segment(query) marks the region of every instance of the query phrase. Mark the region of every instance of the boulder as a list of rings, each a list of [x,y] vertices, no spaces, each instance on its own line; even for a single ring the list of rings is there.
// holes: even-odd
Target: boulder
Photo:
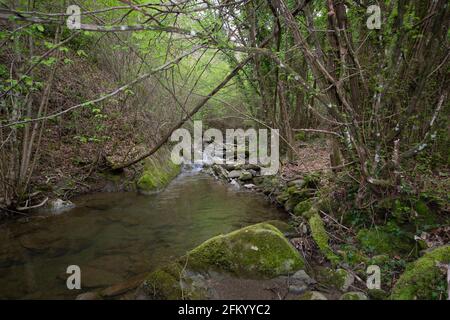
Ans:
[[[446,265],[450,263],[450,245],[439,247],[429,252],[414,262],[408,265],[405,272],[400,277],[394,287],[391,295],[391,299],[396,300],[404,300],[417,299],[421,300],[440,299],[446,299],[446,276],[447,270],[443,270],[439,268],[439,264]]]
[[[364,293],[360,292],[346,292],[348,293],[344,293],[339,299],[340,300],[368,300],[367,296]]]
[[[304,267],[304,261],[298,252],[288,241],[278,229],[272,225],[267,223],[260,223],[230,233],[225,235],[220,235],[210,239],[188,253],[188,257],[189,266],[194,269],[201,270],[217,269],[223,271],[229,272],[239,276],[260,277],[274,277],[285,274],[292,273]]]
[[[209,295],[208,275],[217,274],[229,275],[236,279],[240,278],[253,279],[272,279],[282,275],[291,274],[300,269],[304,268],[304,260],[278,229],[269,223],[260,223],[223,235],[217,236],[208,240],[191,251],[184,257],[151,273],[139,288],[137,296],[144,299],[203,299]]]
[[[316,281],[309,276],[304,270],[300,270],[293,274],[291,278],[291,279],[296,282],[300,282],[305,284],[307,285],[311,285],[316,283]]]
[[[234,179],[239,178],[242,172],[241,170],[233,170],[228,173],[228,178],[230,179]]]
[[[239,180],[243,181],[247,181],[252,179],[253,177],[252,173],[248,171],[242,171],[239,177]]]
[[[64,211],[71,209],[75,207],[75,204],[70,201],[65,201],[61,199],[57,198],[59,199],[55,199],[50,201],[49,200],[48,207],[51,213],[56,214],[58,214]]]
[[[355,278],[352,274],[347,271],[343,269],[339,269],[335,270],[328,268],[319,268],[317,274],[319,283],[320,283],[328,287],[334,288],[341,291],[347,291],[353,283]]]

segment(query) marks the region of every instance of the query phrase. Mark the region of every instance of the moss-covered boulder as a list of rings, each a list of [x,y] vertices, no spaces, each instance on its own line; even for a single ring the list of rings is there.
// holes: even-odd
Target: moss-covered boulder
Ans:
[[[270,224],[266,223],[260,223],[230,233],[225,235],[220,235],[210,239],[188,253],[187,258],[189,268],[196,270],[207,271],[212,269],[222,271],[229,272],[238,276],[257,278],[269,278],[278,276],[284,274],[292,273],[300,269],[304,268],[304,262],[298,251],[294,248],[277,228]]]
[[[447,286],[446,281],[446,274],[436,265],[439,263],[446,264],[450,264],[450,246],[443,246],[429,252],[414,262],[407,266],[406,271],[401,275],[394,288],[391,295],[391,299],[398,300],[423,299],[423,300],[434,299],[446,299],[447,295],[446,290]]]
[[[138,290],[137,295],[146,299],[163,300],[177,300],[184,299],[189,300],[204,299],[206,296],[206,289],[202,283],[199,285],[196,277],[200,276],[189,272],[180,263],[176,262],[168,265],[153,272],[146,278]]]
[[[164,150],[159,153],[153,157],[146,160],[144,166],[144,170],[141,176],[137,182],[137,187],[140,192],[145,193],[150,193],[162,190],[165,187],[179,174],[181,170],[180,166],[173,163],[170,158],[170,154]]]
[[[343,292],[348,290],[353,283],[355,278],[352,274],[347,271],[343,269],[339,269],[335,270],[328,268],[318,268],[316,271],[316,275],[318,282],[327,287],[336,289]]]

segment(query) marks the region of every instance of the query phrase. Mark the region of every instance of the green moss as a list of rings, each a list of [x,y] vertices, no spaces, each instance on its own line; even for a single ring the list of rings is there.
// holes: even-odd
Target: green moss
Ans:
[[[297,195],[293,195],[285,202],[284,207],[286,211],[292,212],[296,206],[301,200],[301,197]]]
[[[350,265],[354,265],[354,266],[358,265],[362,263],[365,264],[367,263],[369,259],[359,250],[353,246],[351,245],[342,245],[340,250],[339,252],[341,256],[342,256],[344,261]]]
[[[436,265],[436,263],[441,263],[446,264],[450,263],[450,246],[443,246],[425,254],[425,255],[407,266],[406,271],[401,275],[394,288],[391,295],[391,299],[398,300],[423,299],[446,299],[447,297],[445,280],[446,276]]]
[[[327,300],[327,299],[322,293],[315,291],[309,291],[305,293],[298,298],[300,300]]]
[[[285,191],[281,193],[276,197],[276,200],[278,203],[283,204],[290,198],[290,194],[287,192]]]
[[[387,254],[391,256],[400,254],[408,254],[414,251],[415,245],[413,240],[406,235],[397,230],[393,230],[391,227],[386,226],[372,229],[362,229],[357,233],[357,238],[365,251],[377,254]]]
[[[310,210],[312,206],[312,201],[309,199],[299,202],[295,207],[293,213],[297,216],[302,216],[303,214],[304,213]]]
[[[304,177],[304,181],[305,181],[307,187],[310,188],[316,189],[319,187],[320,181],[320,174],[316,173],[312,173],[312,174],[307,175]]]
[[[367,291],[369,298],[372,300],[384,300],[388,298],[388,294],[383,290],[379,289],[371,289]]]
[[[415,220],[416,225],[421,226],[421,227],[435,225],[438,221],[437,217],[436,216],[429,208],[426,203],[422,200],[418,200],[415,205],[415,211],[417,212],[417,216]]]
[[[314,213],[309,219],[309,223],[311,231],[312,236],[319,248],[322,253],[328,260],[334,264],[338,262],[339,258],[331,249],[329,245],[329,238],[327,233],[324,227],[323,222],[321,218],[318,213]]]
[[[151,298],[155,299],[174,300],[181,299],[183,293],[180,286],[180,277],[182,268],[178,264],[174,263],[167,266],[161,269],[159,269],[151,273],[144,282],[143,285],[144,292]]]
[[[230,233],[225,235],[220,235],[210,239],[188,253],[188,260],[189,268],[196,270],[204,270],[215,269],[232,273],[238,276],[259,277],[273,277],[294,272],[304,267],[304,261],[296,250],[290,244],[280,231],[271,224],[264,223],[260,223]]]
[[[166,300],[176,300],[185,299],[189,300],[206,299],[206,294],[205,289],[196,285],[195,282],[191,276],[195,276],[194,274],[190,274],[186,270],[184,266],[179,263],[172,263],[151,273],[145,280],[141,288],[147,297],[151,299]]]
[[[178,175],[181,169],[180,165],[176,165],[170,160],[168,152],[164,151],[161,151],[161,154],[159,154],[154,158],[146,160],[143,173],[137,183],[138,189],[143,192],[148,192],[159,191],[165,187],[168,183]]]
[[[316,277],[319,282],[327,287],[333,288],[339,290],[347,289],[346,286],[346,280],[348,281],[351,279],[347,279],[350,277],[347,271],[343,269],[339,269],[335,270],[329,268],[323,267],[318,267],[316,270]]]

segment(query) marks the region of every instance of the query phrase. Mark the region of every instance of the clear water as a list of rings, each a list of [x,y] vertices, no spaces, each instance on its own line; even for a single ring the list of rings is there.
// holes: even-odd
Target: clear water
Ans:
[[[74,200],[78,207],[58,215],[34,218],[24,222],[15,221],[0,226],[0,299],[70,299],[83,292],[109,286],[149,271],[181,255],[212,236],[228,232],[247,225],[271,219],[285,219],[285,215],[266,201],[263,196],[248,192],[236,190],[215,180],[209,176],[199,173],[182,173],[161,193],[148,196],[131,193],[103,193],[87,195]],[[81,290],[68,290],[66,286],[66,270],[69,265],[78,265],[81,269]]]

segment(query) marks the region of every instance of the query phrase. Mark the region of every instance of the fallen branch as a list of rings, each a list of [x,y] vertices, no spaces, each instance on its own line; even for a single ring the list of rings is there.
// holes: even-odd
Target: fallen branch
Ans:
[[[49,199],[47,196],[42,202],[36,205],[32,206],[17,207],[16,210],[21,211],[23,211],[37,208],[41,207],[46,204]]]

